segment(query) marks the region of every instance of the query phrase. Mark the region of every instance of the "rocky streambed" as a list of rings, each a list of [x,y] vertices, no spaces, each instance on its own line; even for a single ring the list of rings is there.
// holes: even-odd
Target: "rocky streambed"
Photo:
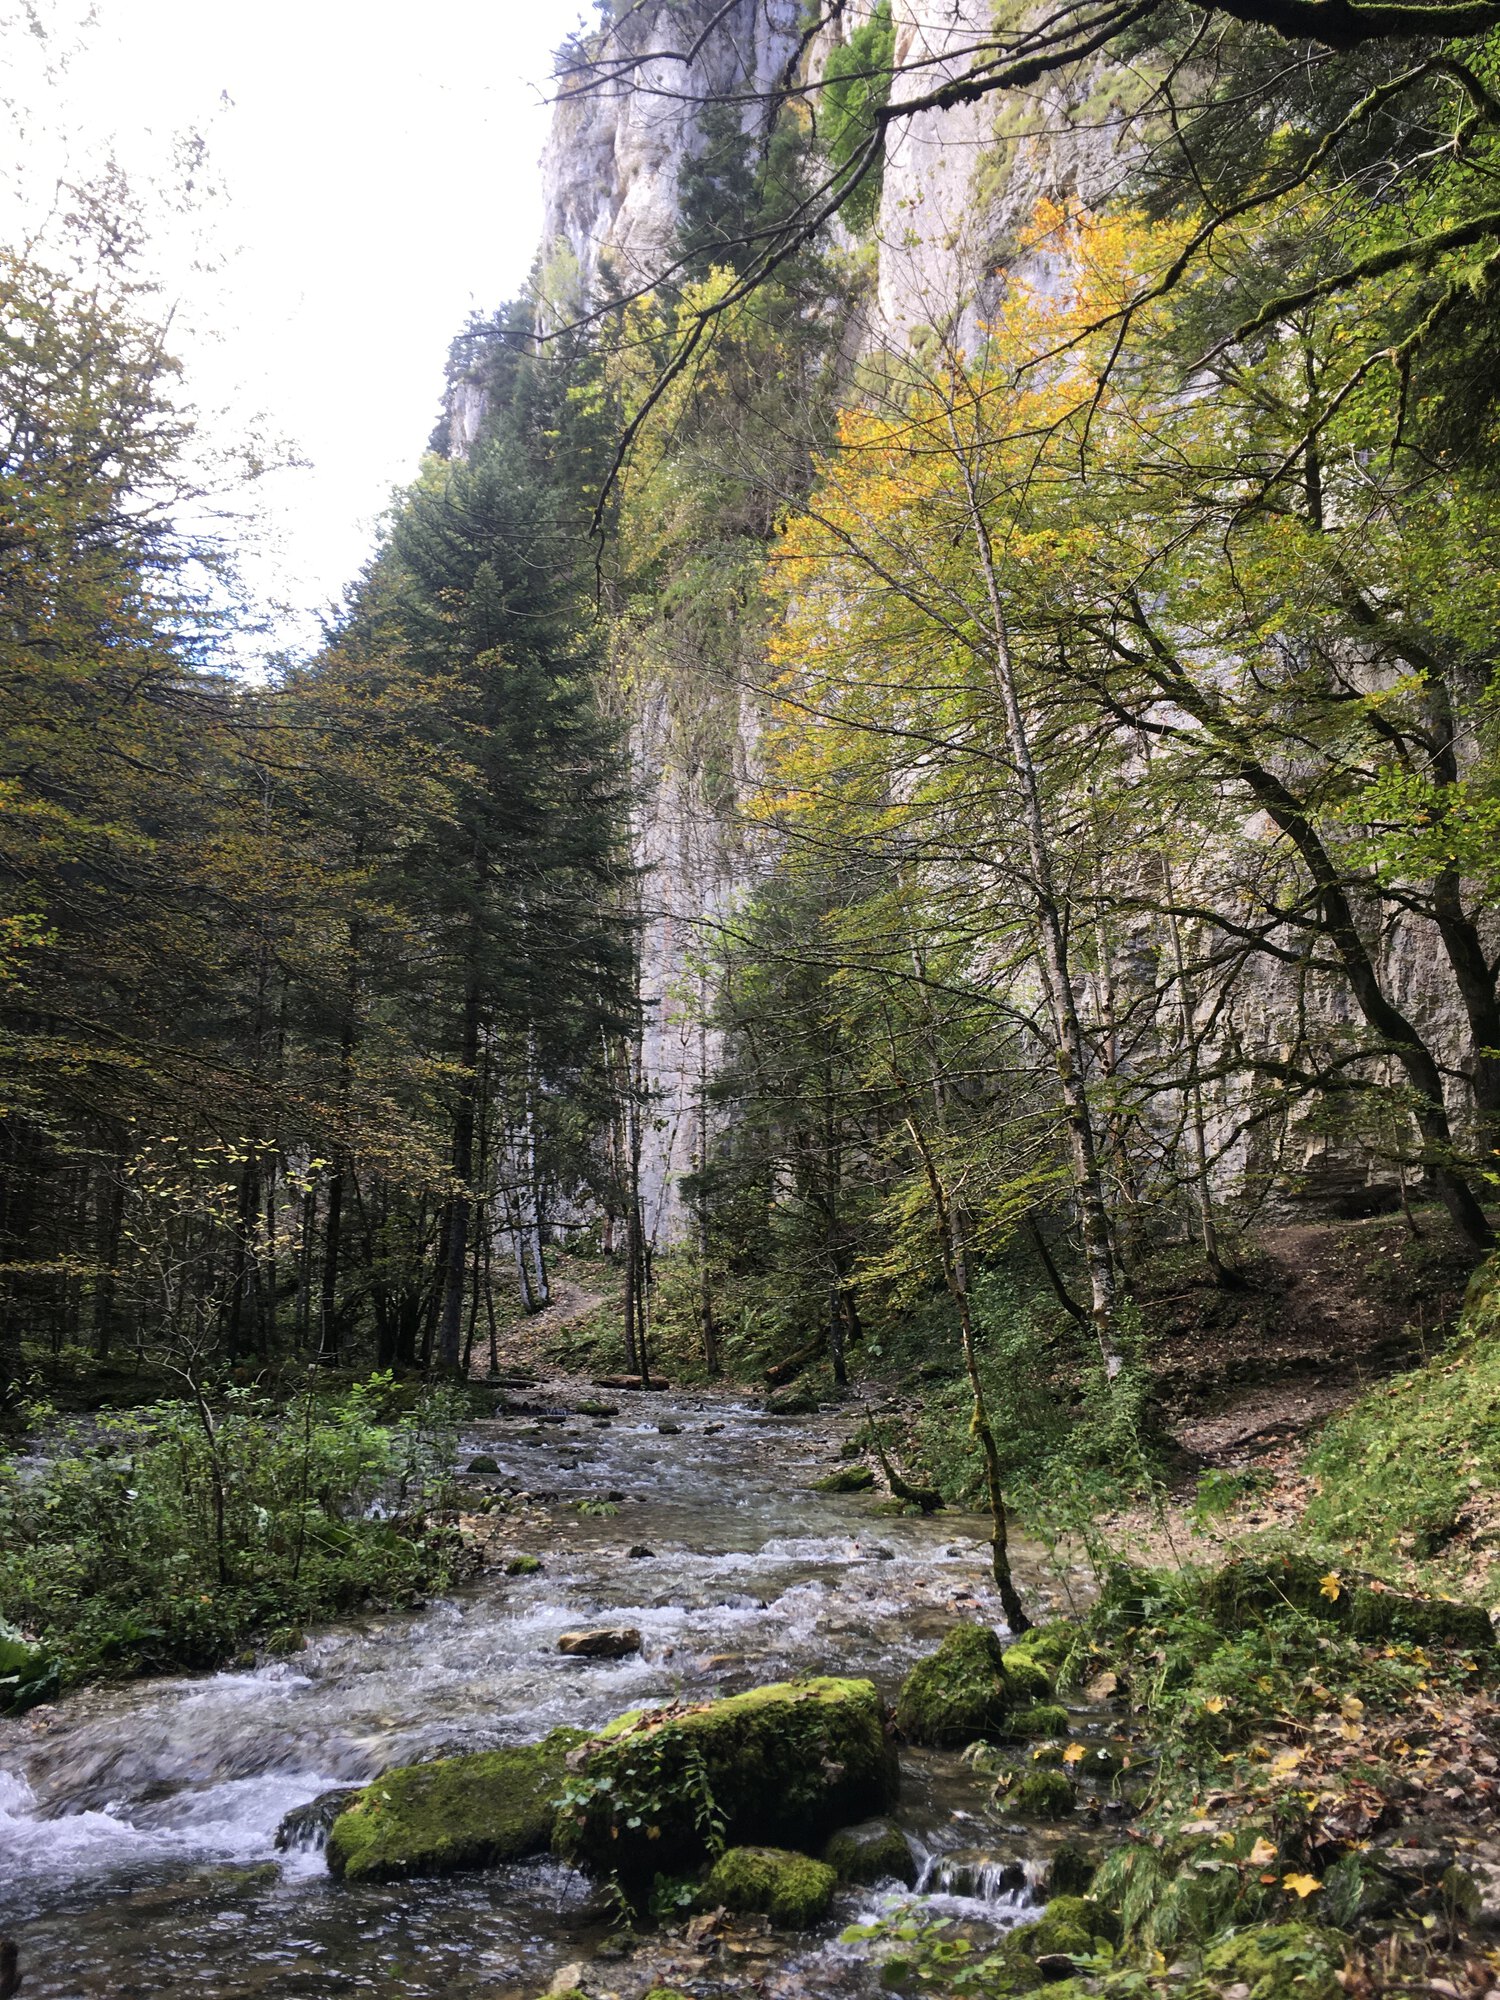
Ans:
[[[577,1413],[580,1396],[542,1389],[529,1398],[542,1412],[470,1425],[460,1455],[475,1496],[530,1495],[483,1517],[491,1562],[480,1580],[413,1617],[377,1619],[311,1634],[305,1651],[243,1671],[91,1692],[0,1726],[0,1929],[18,1939],[28,2000],[73,1995],[321,1996],[341,1993],[521,2000],[602,1951],[618,1991],[631,1994],[667,1971],[696,1990],[839,1997],[878,1991],[873,1970],[838,1934],[909,1894],[897,1880],[839,1888],[828,1913],[809,1930],[780,1929],[762,1915],[713,1929],[691,1916],[630,1959],[609,1959],[618,1915],[592,1875],[544,1857],[489,1871],[391,1881],[333,1879],[313,1820],[278,1850],[282,1821],[325,1792],[429,1759],[535,1743],[556,1729],[597,1730],[624,1711],[700,1703],[804,1675],[869,1679],[886,1698],[957,1623],[1000,1625],[979,1520],[881,1516],[872,1495],[813,1491],[834,1460],[827,1426],[714,1400],[612,1393],[613,1415]],[[896,1819],[922,1905],[991,1936],[1032,1915],[1060,1832],[1018,1822],[955,1747],[903,1751]],[[559,1649],[569,1633],[624,1632],[621,1647]]]

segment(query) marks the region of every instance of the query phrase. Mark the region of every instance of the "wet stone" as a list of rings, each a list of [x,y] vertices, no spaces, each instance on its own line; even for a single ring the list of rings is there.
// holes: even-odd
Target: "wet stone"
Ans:
[[[558,1643],[558,1651],[566,1656],[588,1658],[617,1659],[639,1652],[641,1648],[641,1632],[635,1628],[602,1628],[594,1630],[570,1632],[562,1635]]]

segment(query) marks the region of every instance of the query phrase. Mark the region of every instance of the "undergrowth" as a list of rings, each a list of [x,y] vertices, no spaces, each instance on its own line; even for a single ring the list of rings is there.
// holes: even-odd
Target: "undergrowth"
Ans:
[[[451,1531],[428,1526],[427,1511],[445,1499],[465,1396],[455,1386],[428,1389],[404,1415],[385,1421],[393,1384],[379,1375],[335,1398],[306,1391],[284,1407],[244,1388],[44,1429],[46,1456],[41,1465],[0,1461],[0,1620],[25,1633],[51,1657],[59,1684],[160,1670],[216,1667],[256,1638],[290,1636],[302,1623],[359,1608],[409,1606],[447,1578],[455,1551]]]

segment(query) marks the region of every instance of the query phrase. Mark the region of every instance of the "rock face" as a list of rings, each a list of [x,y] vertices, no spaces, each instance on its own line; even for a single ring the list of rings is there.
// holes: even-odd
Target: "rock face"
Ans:
[[[539,1744],[395,1768],[364,1789],[334,1821],[328,1837],[327,1860],[330,1873],[351,1881],[392,1879],[486,1867],[545,1851],[551,1838],[555,1800],[565,1780],[567,1753],[584,1740],[582,1731],[557,1730]]]
[[[649,1883],[657,1873],[690,1868],[705,1859],[704,1816],[708,1800],[728,1843],[805,1849],[821,1843],[836,1828],[883,1809],[894,1799],[898,1781],[894,1753],[887,1739],[884,1705],[869,1681],[825,1678],[762,1687],[700,1707],[637,1712],[620,1718],[569,1760],[573,1775],[557,1822],[555,1843],[565,1858],[617,1872],[626,1883]]]
[[[1099,58],[1033,90],[892,121],[874,238],[857,246],[872,272],[870,296],[848,345],[922,352],[940,333],[972,351],[1013,272],[1046,282],[1048,263],[1021,241],[1039,201],[1066,198],[1097,207],[1118,190],[1132,160],[1128,121],[1139,82]],[[640,0],[625,10],[598,52],[608,72],[564,82],[544,158],[544,218],[540,286],[543,319],[559,325],[611,286],[625,293],[651,283],[668,263],[677,225],[679,173],[703,143],[699,109],[705,97],[742,100],[747,131],[764,117],[762,94],[799,58],[802,0]],[[630,735],[638,799],[633,847],[645,890],[641,944],[645,1079],[654,1108],[644,1134],[641,1182],[647,1236],[662,1248],[682,1239],[690,1223],[679,1190],[702,1145],[705,1084],[722,1063],[717,1032],[700,1024],[701,946],[755,881],[759,868],[735,822],[757,761],[758,713],[753,698],[725,696],[715,717],[713,760],[734,774],[729,786],[705,781],[702,750],[681,743],[668,694],[645,677],[632,681]],[[1287,1129],[1246,1117],[1249,1079],[1232,1075],[1205,1090],[1206,1134],[1216,1182],[1225,1192],[1274,1184],[1308,1202],[1378,1202],[1395,1194],[1390,1178],[1373,1188],[1363,1152],[1340,1149],[1317,1108],[1294,1112]],[[1337,1038],[1364,1030],[1342,979],[1289,972],[1266,959],[1241,976],[1232,1029],[1240,1046],[1279,1051],[1286,1021],[1305,1009]],[[891,0],[897,62],[913,66],[895,93],[931,91],[994,24],[994,0]],[[1379,947],[1392,996],[1452,1064],[1460,1058],[1458,998],[1448,969],[1415,925],[1393,925]],[[1121,992],[1153,990],[1158,940],[1147,920],[1120,944],[1112,976]],[[477,434],[483,411],[482,374],[457,376],[449,388],[448,450],[462,454]],[[849,0],[800,55],[815,78],[833,46],[869,18],[874,0]],[[1199,996],[1206,1023],[1221,1014],[1217,995]],[[1262,825],[1247,813],[1245,836],[1257,838]]]

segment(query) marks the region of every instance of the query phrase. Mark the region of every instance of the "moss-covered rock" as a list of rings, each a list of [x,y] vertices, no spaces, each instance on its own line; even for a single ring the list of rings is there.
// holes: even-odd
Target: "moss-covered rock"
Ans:
[[[1340,1989],[1336,1979],[1346,1956],[1347,1940],[1339,1931],[1294,1922],[1239,1930],[1219,1939],[1203,1954],[1204,1977],[1220,1985],[1245,1984],[1250,1988],[1249,2000],[1334,2000]]]
[[[1065,1737],[1069,1732],[1070,1718],[1066,1709],[1055,1703],[1036,1703],[1015,1710],[1007,1717],[1003,1726],[1003,1734],[1006,1740],[1036,1740]]]
[[[572,1760],[573,1772],[556,1822],[554,1844],[565,1858],[615,1871],[632,1884],[699,1864],[705,1855],[703,1826],[709,1806],[731,1844],[814,1848],[836,1829],[889,1806],[899,1782],[883,1704],[869,1680],[823,1678],[764,1686],[716,1702],[633,1713],[617,1719]]]
[[[875,1485],[874,1472],[864,1465],[850,1465],[839,1469],[814,1482],[812,1490],[827,1493],[851,1493],[869,1490]]]
[[[776,1392],[768,1397],[765,1404],[766,1413],[771,1415],[790,1416],[816,1414],[820,1406],[818,1399],[812,1391],[803,1387],[790,1387]]]
[[[588,1398],[574,1405],[575,1413],[585,1417],[599,1419],[611,1419],[619,1415],[619,1406],[599,1399]]]
[[[1495,1644],[1495,1631],[1489,1613],[1483,1607],[1442,1598],[1414,1596],[1360,1586],[1350,1593],[1348,1624],[1355,1636],[1363,1640],[1394,1638],[1423,1645],[1449,1644],[1473,1651],[1486,1651]]]
[[[1076,1797],[1073,1785],[1062,1771],[1043,1768],[1031,1771],[1020,1778],[1004,1796],[1005,1808],[1022,1816],[1042,1821],[1056,1821],[1069,1817],[1075,1808]]]
[[[1237,1631],[1251,1618],[1261,1617],[1288,1606],[1345,1626],[1362,1640],[1396,1638],[1419,1644],[1453,1644],[1469,1650],[1487,1650],[1495,1644],[1495,1631],[1486,1609],[1450,1599],[1409,1594],[1329,1573],[1322,1561],[1289,1551],[1276,1557],[1233,1560],[1203,1579],[1202,1594],[1205,1607],[1226,1630]]]
[[[823,1851],[822,1860],[834,1869],[840,1880],[868,1886],[882,1881],[895,1880],[914,1888],[919,1872],[916,1860],[899,1828],[888,1819],[877,1819],[853,1827],[842,1829],[831,1837]]]
[[[1053,1676],[1064,1663],[1077,1643],[1078,1627],[1069,1619],[1056,1619],[1030,1629],[1008,1647],[1005,1655],[1007,1668],[1020,1660],[1030,1660]]]
[[[478,1454],[470,1460],[466,1470],[471,1474],[481,1474],[488,1475],[497,1474],[501,1469],[497,1460],[490,1454]]]
[[[1083,1848],[1073,1843],[1065,1842],[1054,1851],[1048,1864],[1043,1885],[1052,1899],[1067,1895],[1083,1895],[1092,1882],[1097,1868],[1096,1860]]]
[[[1012,1712],[1052,1692],[1044,1669],[1024,1657],[1011,1672],[996,1633],[982,1625],[962,1625],[949,1632],[935,1654],[917,1664],[902,1685],[895,1708],[896,1725],[909,1741],[943,1748],[1000,1736]]]
[[[540,1573],[543,1567],[541,1560],[533,1554],[519,1554],[508,1559],[503,1567],[507,1576],[522,1576]]]
[[[379,1880],[492,1866],[545,1850],[551,1837],[556,1799],[565,1781],[567,1752],[587,1739],[581,1731],[560,1729],[538,1744],[394,1768],[361,1792],[352,1805],[335,1819],[328,1836],[327,1861],[331,1873],[349,1880]]]
[[[727,1849],[714,1864],[702,1895],[706,1908],[722,1907],[738,1913],[764,1913],[778,1926],[795,1929],[809,1928],[826,1914],[838,1881],[833,1868],[799,1853],[770,1847],[744,1846]]]

